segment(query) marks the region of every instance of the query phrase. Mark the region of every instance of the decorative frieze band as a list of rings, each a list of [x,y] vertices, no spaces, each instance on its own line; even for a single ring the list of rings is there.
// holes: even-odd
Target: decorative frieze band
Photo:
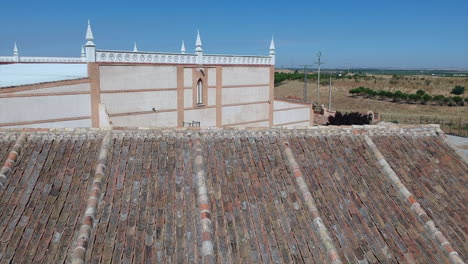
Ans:
[[[173,64],[230,64],[237,65],[241,64],[261,65],[271,65],[272,61],[271,57],[265,56],[242,56],[220,55],[204,55],[182,54],[160,53],[138,52],[112,51],[106,51],[100,50],[96,52],[96,62],[106,62],[129,63],[150,63]]]
[[[81,63],[83,62],[82,58],[78,57],[25,57],[5,56],[1,56],[0,58],[0,62],[6,62],[11,63],[15,62],[26,63]]]
[[[182,54],[160,53],[124,52],[126,51],[96,51],[96,62],[136,63],[149,64],[149,63],[172,64],[194,64],[217,65],[221,64],[236,65],[272,65],[273,61],[271,57],[267,56],[242,56],[220,55],[200,55]],[[0,58],[0,63],[4,62],[7,63],[83,63],[83,58],[77,57],[24,57],[4,56]]]

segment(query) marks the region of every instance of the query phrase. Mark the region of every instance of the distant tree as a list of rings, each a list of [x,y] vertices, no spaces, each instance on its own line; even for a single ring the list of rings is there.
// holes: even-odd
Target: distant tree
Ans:
[[[459,96],[454,96],[453,98],[452,96],[452,100],[456,105],[460,105],[463,106],[463,98]]]
[[[458,85],[456,86],[452,89],[451,94],[460,95],[464,93],[465,89],[465,87]]]
[[[343,114],[340,112],[336,112],[335,116],[329,116],[327,125],[339,125],[337,126],[346,125],[359,125],[370,124],[372,118],[371,115],[364,114],[356,112],[352,112]]]
[[[422,96],[425,94],[425,91],[424,91],[420,89],[418,90],[417,90],[416,94]]]
[[[424,94],[422,97],[422,102],[423,104],[427,104],[429,101],[433,100],[433,97],[428,94]]]
[[[422,96],[421,96],[417,94],[409,94],[408,97],[409,101],[413,103],[417,103],[418,101],[422,99]]]
[[[443,105],[444,103],[445,97],[442,95],[437,95],[433,97],[433,101],[440,105]]]

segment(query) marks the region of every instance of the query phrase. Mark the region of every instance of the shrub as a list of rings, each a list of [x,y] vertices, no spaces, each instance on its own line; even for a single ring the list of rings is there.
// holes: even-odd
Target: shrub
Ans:
[[[417,90],[416,94],[422,96],[426,94],[425,91],[424,91],[420,89],[418,90]]]
[[[359,125],[370,124],[371,120],[371,115],[359,113],[357,112],[352,112],[343,114],[340,112],[336,112],[335,116],[329,116],[327,125]]]
[[[437,95],[433,97],[433,102],[434,100],[437,104],[441,105],[444,104],[445,97],[442,95]]]
[[[451,94],[460,95],[464,93],[465,89],[465,87],[458,85],[456,86],[452,89]]]
[[[411,102],[415,103],[422,99],[422,96],[421,96],[417,94],[410,94],[409,93],[408,98]]]
[[[460,105],[463,106],[463,98],[459,96],[454,96],[453,98],[452,96],[452,100],[456,105]]]
[[[463,99],[465,100],[464,101],[468,103],[468,97],[467,97]]]
[[[426,86],[429,86],[431,84],[431,80],[427,79],[424,81],[424,82]]]
[[[424,94],[422,97],[422,102],[423,104],[427,104],[428,102],[433,100],[433,97],[428,94]]]

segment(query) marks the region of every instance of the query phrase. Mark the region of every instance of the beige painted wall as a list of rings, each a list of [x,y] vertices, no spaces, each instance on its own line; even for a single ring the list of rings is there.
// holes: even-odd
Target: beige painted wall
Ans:
[[[4,128],[84,128],[91,127],[91,119],[84,119],[82,120],[65,121],[59,122],[39,123],[38,124],[24,125],[15,126],[7,127],[1,127]]]
[[[85,94],[83,95],[50,96],[23,97],[9,98],[0,98],[0,123],[6,123],[30,121],[76,117],[91,116],[90,94]]]
[[[287,109],[291,108],[304,107],[309,107],[309,106],[304,104],[300,104],[289,102],[287,102],[275,100],[274,103],[274,110]]]
[[[216,86],[216,69],[214,68],[208,68],[208,85],[211,86]]]
[[[241,125],[229,126],[230,127],[236,128],[251,127],[267,127],[269,126],[269,122],[267,121],[263,121],[265,122],[260,122],[245,124]]]
[[[193,99],[192,97],[193,91],[188,89],[185,89],[184,92],[184,107],[187,108],[192,107],[193,105]]]
[[[67,85],[56,87],[50,88],[46,88],[31,90],[12,93],[7,93],[10,94],[23,94],[42,93],[46,93],[67,92],[89,92],[90,90],[90,84],[88,83],[83,83],[81,84]]]
[[[185,111],[184,116],[185,122],[190,122],[195,121],[200,122],[201,127],[216,127],[216,109],[214,108],[207,108],[205,109],[201,109],[189,110]]]
[[[273,125],[275,125],[294,122],[307,120],[307,122],[310,118],[310,108],[302,108],[298,109],[295,109],[278,111],[274,111],[274,114]]]
[[[254,87],[232,88],[223,88],[222,94],[222,98],[223,104],[233,104],[264,101],[269,101],[269,86],[264,86],[262,87]]]
[[[310,126],[310,123],[308,122],[301,122],[303,123],[290,124],[288,125],[278,126],[276,127],[289,128],[302,127],[306,127]]]
[[[269,84],[269,77],[270,67],[223,67],[222,77],[223,79],[223,86],[242,85],[250,85],[255,84],[253,85]]]
[[[253,104],[247,105],[233,106],[223,107],[222,110],[223,125],[227,125],[237,123],[265,120],[269,117],[268,113],[269,103],[263,103],[261,104]]]
[[[215,106],[216,104],[216,88],[208,88],[208,105],[211,106]]]
[[[100,86],[102,91],[111,90],[122,90],[145,89],[170,88],[177,88],[177,71],[176,66],[100,66]]]
[[[162,112],[164,113],[159,113],[139,115],[135,115],[114,117],[110,118],[113,126],[141,127],[173,127],[177,126],[177,112]]]
[[[165,91],[145,92],[123,93],[111,93],[107,94],[105,93],[101,94],[101,103],[105,104],[109,114],[122,113],[136,112],[145,111],[151,111],[153,107],[159,110],[177,109],[177,91],[173,91]]]
[[[191,82],[193,82],[192,77],[192,68],[184,68],[184,87],[192,87],[193,83]]]

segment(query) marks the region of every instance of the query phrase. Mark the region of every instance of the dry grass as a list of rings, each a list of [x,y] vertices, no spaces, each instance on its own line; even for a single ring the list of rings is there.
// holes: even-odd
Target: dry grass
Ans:
[[[424,116],[428,118],[449,119],[463,119],[468,120],[468,106],[455,107],[397,103],[364,98],[357,98],[349,96],[349,90],[356,87],[363,86],[378,90],[389,90],[394,91],[398,90],[409,93],[415,93],[419,88],[432,95],[436,95],[440,94],[448,97],[452,88],[456,85],[460,85],[464,86],[468,89],[468,77],[444,77],[422,76],[411,76],[401,77],[396,84],[389,84],[392,76],[386,75],[374,75],[375,79],[369,80],[360,80],[356,81],[351,79],[334,80],[333,87],[332,110],[345,111],[356,111],[363,112],[372,111],[381,113],[386,120],[385,116],[404,117]],[[293,97],[303,98],[303,81],[286,81],[275,87],[275,96],[280,97],[295,96]],[[328,86],[321,86],[320,91],[320,104],[328,105]],[[316,83],[313,82],[309,83],[308,98],[309,101],[316,101]],[[468,96],[466,91],[463,96]]]

